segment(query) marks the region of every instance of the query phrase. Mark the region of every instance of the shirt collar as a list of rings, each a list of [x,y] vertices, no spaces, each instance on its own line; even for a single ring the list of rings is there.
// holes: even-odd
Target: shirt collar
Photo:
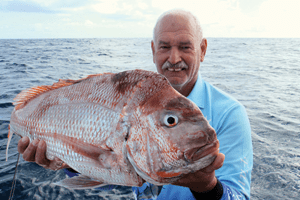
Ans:
[[[200,73],[198,73],[198,77],[196,82],[192,90],[188,96],[186,97],[195,103],[199,108],[204,108],[205,102],[204,94],[205,90],[205,85]]]

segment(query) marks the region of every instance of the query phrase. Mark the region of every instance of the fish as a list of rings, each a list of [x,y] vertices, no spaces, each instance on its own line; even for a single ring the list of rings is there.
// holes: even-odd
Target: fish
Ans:
[[[203,115],[198,106],[175,90],[164,76],[155,72],[137,69],[114,73],[93,74],[79,80],[61,79],[52,85],[45,85],[33,87],[22,91],[15,98],[13,103],[14,107],[10,120],[6,156],[7,160],[9,144],[14,133],[22,137],[28,136],[31,142],[35,139],[44,140],[47,146],[46,156],[50,161],[57,157],[81,175],[64,179],[55,184],[66,187],[80,189],[93,188],[109,184],[113,185],[140,186],[146,181],[159,186],[174,183],[187,174],[193,173],[210,165],[214,160],[218,152],[219,144],[215,131]]]

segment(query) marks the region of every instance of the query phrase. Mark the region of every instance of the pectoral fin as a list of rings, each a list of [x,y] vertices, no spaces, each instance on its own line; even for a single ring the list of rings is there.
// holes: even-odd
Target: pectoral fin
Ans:
[[[90,189],[99,187],[103,187],[103,186],[107,185],[102,182],[94,180],[89,177],[82,175],[78,175],[80,176],[75,176],[71,178],[67,178],[53,184],[64,187],[71,189]]]

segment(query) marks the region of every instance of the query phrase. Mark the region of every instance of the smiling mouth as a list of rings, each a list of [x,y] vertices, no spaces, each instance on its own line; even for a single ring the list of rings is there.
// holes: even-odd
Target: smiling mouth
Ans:
[[[176,71],[176,72],[185,70],[187,68],[167,68],[168,71],[172,71],[172,72]]]
[[[175,64],[172,64],[168,61],[166,61],[162,66],[162,70],[168,70],[166,71],[177,72],[182,71],[188,69],[188,65],[183,61],[181,61]]]

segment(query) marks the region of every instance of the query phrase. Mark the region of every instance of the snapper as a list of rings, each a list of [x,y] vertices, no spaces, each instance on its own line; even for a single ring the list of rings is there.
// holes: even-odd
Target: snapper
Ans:
[[[15,107],[12,113],[9,128],[7,151],[13,134],[29,137],[31,141],[37,138],[46,142],[47,146],[46,157],[51,160],[57,157],[67,164],[73,169],[80,172],[80,176],[65,179],[56,184],[76,189],[96,187],[106,184],[133,186],[141,186],[145,181],[158,185],[170,184],[180,179],[183,175],[195,172],[207,166],[213,162],[218,152],[219,144],[215,132],[196,105],[174,89],[165,77],[157,73],[143,70],[133,70],[119,73],[107,73],[91,75],[79,80],[60,80],[51,86],[39,86],[22,91],[14,100]]]

